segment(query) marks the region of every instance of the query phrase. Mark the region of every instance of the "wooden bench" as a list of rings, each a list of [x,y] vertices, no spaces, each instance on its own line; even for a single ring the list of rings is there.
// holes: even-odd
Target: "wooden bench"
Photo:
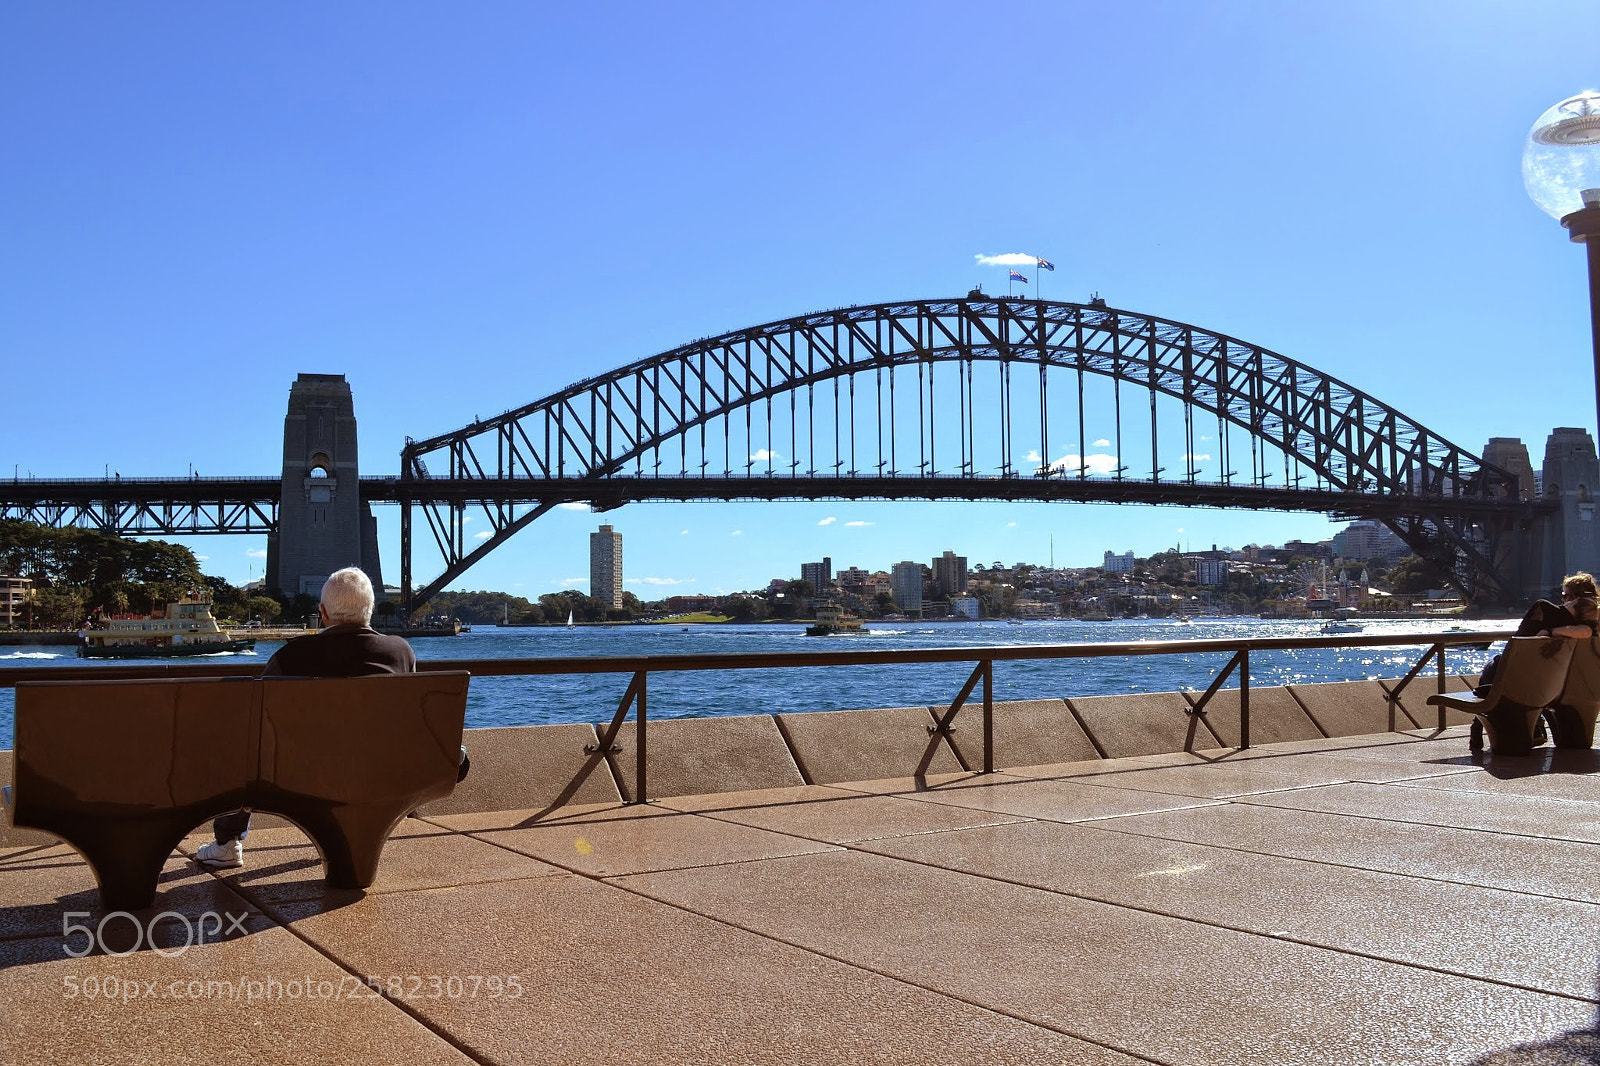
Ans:
[[[301,827],[320,849],[330,887],[360,889],[372,884],[387,836],[408,811],[451,794],[456,783],[469,674],[444,672],[345,679],[238,678],[141,681],[29,682],[16,685],[14,786],[8,800],[13,824],[55,834],[79,852],[94,870],[103,904],[109,910],[137,910],[152,904],[160,870],[185,834],[216,816],[242,807],[283,816]]]
[[[1470,693],[1445,693],[1429,695],[1427,705],[1452,708],[1474,716],[1482,721],[1492,752],[1503,755],[1525,755],[1532,751],[1535,722],[1542,711],[1560,697],[1567,682],[1574,651],[1581,642],[1561,637],[1513,637],[1508,639],[1489,691],[1483,698]]]

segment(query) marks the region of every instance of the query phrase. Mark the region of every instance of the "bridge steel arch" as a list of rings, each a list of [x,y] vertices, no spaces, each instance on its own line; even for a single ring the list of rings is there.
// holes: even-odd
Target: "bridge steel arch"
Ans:
[[[1522,594],[1510,542],[1547,506],[1518,498],[1517,480],[1370,395],[1317,369],[1244,341],[1188,324],[1106,306],[974,294],[965,298],[887,303],[823,311],[704,338],[578,383],[528,405],[423,441],[406,440],[396,494],[403,507],[402,581],[411,602],[423,602],[505,540],[561,502],[588,501],[603,509],[632,498],[1076,498],[1261,507],[1380,518],[1420,554],[1440,564],[1467,598],[1514,603]],[[1127,467],[1093,471],[1086,456],[1084,377],[1108,378],[1114,391],[1117,456],[1123,455],[1123,387],[1149,394],[1150,477],[1125,477]],[[1052,463],[1050,382],[1064,373],[1077,390],[1077,464]],[[994,465],[979,464],[980,445],[995,437],[977,424],[975,365],[997,364],[1000,431]],[[1157,397],[1181,405],[1186,467],[1181,477],[1161,477]],[[420,509],[446,562],[445,572],[412,595],[412,509]],[[1221,432],[1221,480],[1199,481],[1194,461],[1196,413],[1214,417]],[[916,372],[916,467],[912,471],[909,426],[896,426],[896,375]],[[1232,470],[1230,427],[1249,437],[1251,470],[1247,479]],[[490,524],[488,537],[467,542],[463,511],[481,506]],[[1029,454],[1021,456],[1013,421],[1030,421],[1036,409],[1039,426],[1028,425]],[[857,409],[876,403],[877,447],[856,437],[874,418]],[[1284,481],[1273,487],[1266,463],[1270,451],[1282,455]],[[737,475],[732,441],[754,448]],[[816,412],[819,394],[826,409],[819,443]],[[712,469],[720,424],[722,474]],[[947,367],[942,394],[933,380],[938,367]],[[950,470],[941,473],[934,459],[942,448]],[[884,377],[889,394],[885,451]],[[788,446],[787,470],[773,461]],[[1012,379],[1022,380],[1023,412]],[[941,395],[943,424],[932,417]]]

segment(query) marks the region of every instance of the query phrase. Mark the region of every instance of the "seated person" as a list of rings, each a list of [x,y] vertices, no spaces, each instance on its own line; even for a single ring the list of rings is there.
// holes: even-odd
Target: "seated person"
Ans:
[[[401,637],[378,633],[369,626],[375,599],[372,583],[362,570],[353,567],[339,570],[328,578],[321,591],[319,614],[324,627],[318,633],[290,640],[271,657],[262,676],[321,677],[353,677],[416,672],[413,648]],[[242,841],[248,830],[250,815],[246,810],[218,817],[213,823],[215,840],[196,850],[196,862],[213,869],[242,867]]]
[[[1519,637],[1537,636],[1588,639],[1594,637],[1600,624],[1600,594],[1593,576],[1584,571],[1565,577],[1559,594],[1562,601],[1559,605],[1547,600],[1536,601],[1522,619],[1515,634]],[[1474,693],[1481,698],[1487,695],[1499,665],[1500,656],[1496,655],[1486,664]]]

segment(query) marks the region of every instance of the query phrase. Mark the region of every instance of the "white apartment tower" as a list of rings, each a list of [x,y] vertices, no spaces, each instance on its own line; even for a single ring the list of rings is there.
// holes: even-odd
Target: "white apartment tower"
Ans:
[[[610,524],[602,524],[597,531],[590,534],[590,595],[610,607],[622,606],[623,564],[622,536]]]

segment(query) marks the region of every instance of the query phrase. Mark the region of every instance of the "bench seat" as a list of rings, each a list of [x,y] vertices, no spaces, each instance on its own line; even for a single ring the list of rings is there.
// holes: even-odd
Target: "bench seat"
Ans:
[[[133,681],[30,682],[17,684],[12,823],[57,835],[80,853],[94,870],[103,903],[110,910],[135,910],[151,905],[161,867],[186,833],[214,816],[243,808],[277,814],[299,825],[320,849],[331,887],[361,889],[372,884],[387,836],[410,810],[450,795],[456,781],[469,675],[463,671],[341,679],[240,678]]]

